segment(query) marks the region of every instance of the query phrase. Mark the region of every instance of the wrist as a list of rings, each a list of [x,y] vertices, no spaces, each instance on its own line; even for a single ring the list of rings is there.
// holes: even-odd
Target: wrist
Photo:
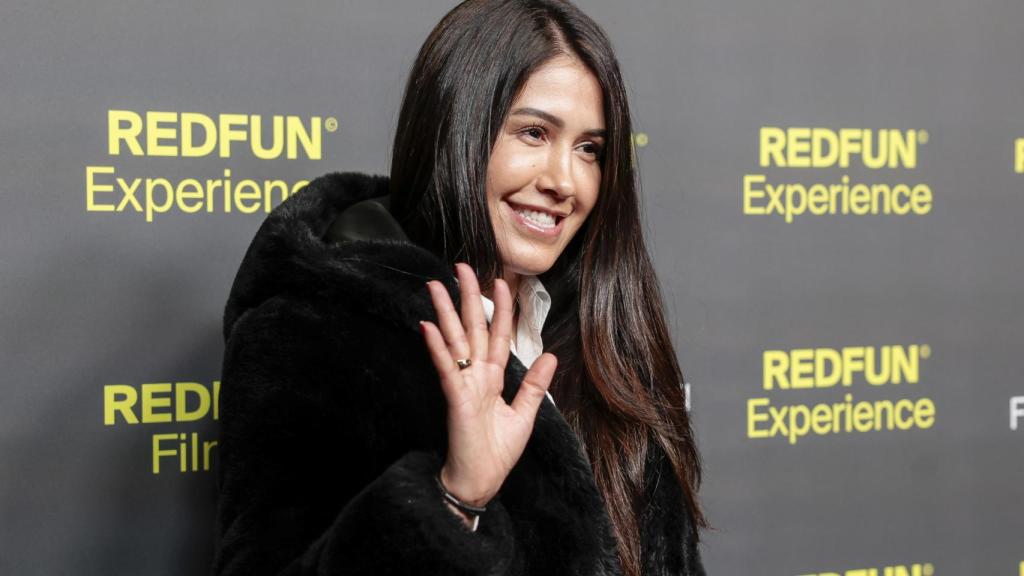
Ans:
[[[438,480],[441,485],[442,490],[453,496],[463,503],[473,507],[484,508],[488,502],[492,499],[493,495],[486,491],[469,489],[453,479],[446,464],[441,469],[438,475]]]
[[[476,532],[479,525],[480,517],[487,509],[482,505],[478,506],[464,502],[460,498],[449,491],[443,479],[445,467],[434,477],[446,506],[461,519],[471,532]]]

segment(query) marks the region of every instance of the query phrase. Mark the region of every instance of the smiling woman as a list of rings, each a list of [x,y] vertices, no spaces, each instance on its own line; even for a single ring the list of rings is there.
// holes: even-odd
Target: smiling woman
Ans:
[[[321,176],[270,213],[254,239],[236,276],[225,312],[222,388],[218,574],[646,574],[703,575],[697,530],[706,525],[697,497],[701,464],[691,431],[682,377],[666,324],[658,284],[642,237],[629,110],[618,66],[606,34],[572,3],[556,0],[468,0],[447,13],[427,38],[412,68],[399,115],[389,177],[350,173]]]

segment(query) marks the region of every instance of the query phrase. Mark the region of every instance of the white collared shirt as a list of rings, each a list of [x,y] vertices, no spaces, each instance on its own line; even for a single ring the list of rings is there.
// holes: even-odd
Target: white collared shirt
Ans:
[[[516,336],[511,343],[511,351],[528,369],[543,352],[543,344],[541,334],[542,328],[551,306],[551,297],[537,276],[531,275],[522,275],[520,279],[518,291],[520,310],[516,331]],[[493,301],[485,296],[481,295],[485,315],[488,323],[492,321],[494,306]],[[553,398],[548,391],[547,396],[554,404]]]

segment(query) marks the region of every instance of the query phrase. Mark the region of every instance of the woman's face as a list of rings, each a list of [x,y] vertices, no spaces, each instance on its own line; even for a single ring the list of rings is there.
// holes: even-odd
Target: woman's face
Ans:
[[[605,126],[600,85],[594,75],[580,63],[563,55],[551,60],[532,74],[512,106],[491,153],[486,178],[488,206],[506,279],[512,274],[536,275],[548,271],[583,224],[597,200],[601,179],[601,159]]]

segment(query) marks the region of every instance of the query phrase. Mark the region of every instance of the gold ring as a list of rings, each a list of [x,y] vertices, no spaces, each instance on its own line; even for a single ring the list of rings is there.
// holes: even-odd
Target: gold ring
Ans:
[[[457,359],[456,362],[458,365],[460,370],[468,367],[471,366],[472,362],[470,358],[465,358],[463,359]]]

